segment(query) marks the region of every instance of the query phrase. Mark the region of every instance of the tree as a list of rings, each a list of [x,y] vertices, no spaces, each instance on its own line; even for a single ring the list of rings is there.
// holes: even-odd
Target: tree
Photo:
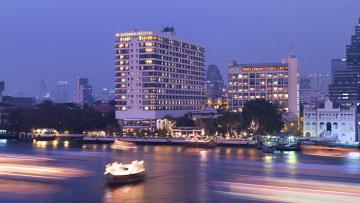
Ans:
[[[282,119],[282,115],[277,106],[264,99],[255,99],[257,100],[252,100],[245,103],[243,110],[244,128],[251,130],[255,134],[271,134],[279,132],[283,128],[284,123]]]
[[[79,106],[71,103],[61,104],[55,104],[50,101],[46,101],[30,109],[20,109],[14,108],[9,112],[8,121],[4,128],[12,132],[19,132],[23,131],[27,132],[34,128],[53,128],[62,131],[68,131],[72,133],[82,133],[83,131],[98,130],[105,130],[111,133],[119,130],[120,128],[115,117],[115,111],[113,110],[106,113],[102,113],[95,110],[95,109],[88,105]]]
[[[183,116],[179,117],[172,117],[171,115],[167,115],[163,117],[163,119],[167,119],[175,122],[175,125],[178,127],[193,127],[195,126],[195,122],[192,119],[192,115],[188,113]]]
[[[238,136],[241,132],[243,129],[243,121],[242,114],[239,112],[224,112],[224,114],[219,117],[215,119],[208,119],[205,124],[205,129],[208,135],[213,135],[216,133],[218,133],[223,136],[227,135],[232,136]]]

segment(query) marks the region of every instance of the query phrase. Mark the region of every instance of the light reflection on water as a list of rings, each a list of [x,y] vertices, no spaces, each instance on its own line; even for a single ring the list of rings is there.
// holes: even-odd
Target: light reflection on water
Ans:
[[[0,198],[0,202],[6,196],[16,195],[24,198],[28,202],[39,202],[39,194],[55,203],[66,202],[103,202],[107,203],[120,202],[241,202],[251,201],[268,202],[274,201],[301,202],[305,198],[307,202],[334,202],[339,200],[350,201],[360,200],[360,192],[356,188],[360,188],[360,161],[355,153],[349,157],[328,157],[308,155],[296,152],[282,152],[271,154],[265,154],[254,149],[240,148],[215,148],[211,149],[189,148],[178,146],[140,146],[136,149],[126,150],[114,150],[105,144],[79,144],[59,140],[46,142],[35,142],[28,145],[9,144],[0,148],[0,175]],[[105,164],[115,161],[122,162],[129,162],[136,159],[144,160],[148,175],[144,182],[116,187],[107,187],[103,175]],[[6,189],[5,184],[22,186],[14,190]],[[16,179],[7,177],[5,172],[16,174]],[[34,193],[25,193],[31,184],[34,188]],[[63,196],[58,200],[50,198],[59,194]],[[22,201],[13,201],[17,203]]]
[[[136,184],[127,185],[115,187],[107,187],[105,188],[105,192],[103,200],[104,203],[109,203],[128,202],[138,202],[140,203],[145,202],[144,197],[142,196],[144,193],[144,184],[138,183]]]
[[[12,180],[0,179],[0,196],[3,195],[7,195],[12,194],[16,199],[16,195],[38,195],[50,193],[56,192],[57,188],[56,186],[44,183],[32,182],[20,181]]]

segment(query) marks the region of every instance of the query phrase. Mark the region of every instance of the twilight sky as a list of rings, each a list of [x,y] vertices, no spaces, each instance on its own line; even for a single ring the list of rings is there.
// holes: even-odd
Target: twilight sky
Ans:
[[[289,45],[293,44],[293,51],[299,58],[301,65],[301,73],[323,73],[330,72],[330,59],[345,56],[345,45],[350,43],[350,35],[354,33],[354,28],[360,18],[360,0],[171,0],[9,0],[0,0],[0,80],[5,80],[7,93],[14,91],[24,91],[30,96],[37,94],[40,80],[47,80],[50,88],[54,88],[56,80],[68,80],[72,87],[77,76],[88,76],[96,91],[103,87],[112,88],[114,79],[114,33],[137,28],[159,31],[164,25],[174,25],[179,38],[200,44],[206,48],[206,64],[216,64],[220,67],[225,78],[227,62],[234,59],[241,63],[278,62],[288,53]]]

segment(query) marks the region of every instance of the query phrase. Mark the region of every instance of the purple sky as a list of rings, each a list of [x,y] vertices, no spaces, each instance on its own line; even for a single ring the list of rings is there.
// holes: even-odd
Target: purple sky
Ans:
[[[88,76],[96,90],[105,87],[112,88],[114,79],[113,60],[114,33],[136,28],[159,30],[165,25],[174,25],[179,38],[198,43],[205,47],[207,64],[217,64],[225,75],[227,62],[234,59],[240,63],[263,62],[277,62],[287,55],[289,44],[293,45],[293,52],[299,57],[301,65],[301,73],[321,73],[330,72],[330,58],[345,57],[345,45],[350,43],[350,35],[354,33],[354,28],[360,16],[360,0],[217,0],[141,0],[4,0],[0,0],[0,80],[6,80],[7,93],[17,90],[26,92],[30,95],[35,95],[38,91],[40,79],[46,79],[50,87],[54,87],[57,80],[69,80],[72,86],[77,76]]]

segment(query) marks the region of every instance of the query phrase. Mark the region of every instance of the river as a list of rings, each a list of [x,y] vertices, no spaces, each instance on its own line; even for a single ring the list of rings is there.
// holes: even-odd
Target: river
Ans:
[[[121,202],[138,203],[152,202],[156,203],[195,202],[305,202],[309,203],[314,202],[360,202],[360,153],[351,153],[347,156],[341,157],[326,156],[326,152],[320,156],[301,152],[277,152],[273,154],[265,154],[255,149],[245,148],[216,148],[210,149],[192,148],[177,146],[157,146],[149,145],[139,146],[135,149],[125,150],[115,150],[104,144],[81,144],[59,141],[28,143],[9,142],[2,140],[0,144],[0,202],[18,203],[22,202],[33,203],[95,202],[106,203],[117,203]],[[103,175],[105,164],[112,162],[130,162],[134,160],[144,160],[147,171],[147,177],[143,182],[114,187],[107,186]]]

